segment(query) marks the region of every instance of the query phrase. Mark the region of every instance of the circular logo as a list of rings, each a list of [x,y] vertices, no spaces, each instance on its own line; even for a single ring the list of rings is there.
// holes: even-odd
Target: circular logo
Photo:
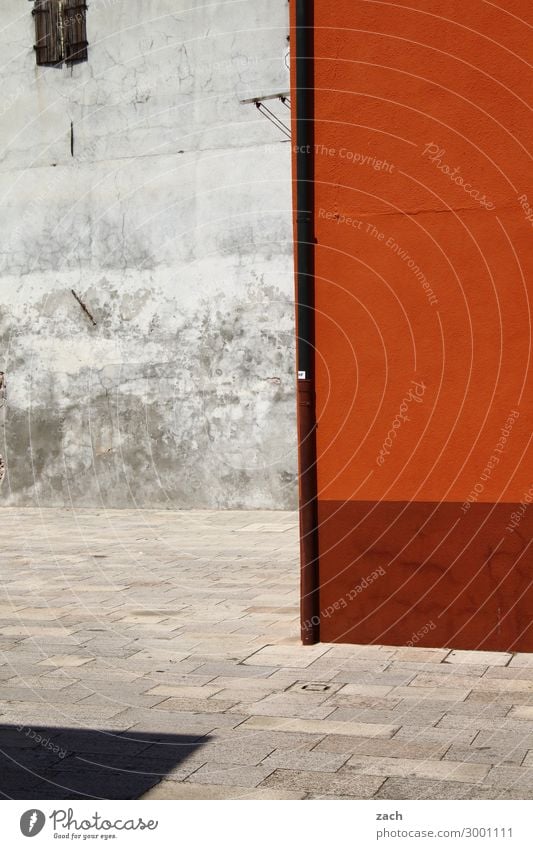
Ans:
[[[37,835],[43,828],[45,824],[46,818],[44,813],[37,809],[31,809],[23,813],[20,819],[20,828],[23,835],[27,837],[32,837]]]

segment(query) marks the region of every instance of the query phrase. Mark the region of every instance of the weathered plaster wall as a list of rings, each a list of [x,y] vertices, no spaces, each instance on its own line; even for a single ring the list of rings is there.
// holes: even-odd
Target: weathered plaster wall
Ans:
[[[25,0],[3,0],[0,180],[0,297],[1,371],[5,373],[7,403],[3,406],[5,475],[0,497],[8,504],[284,508],[295,505],[295,440],[293,382],[293,329],[289,143],[251,106],[240,105],[240,99],[287,89],[288,11],[286,0],[244,0],[202,3],[189,0],[92,0],[88,13],[89,62],[70,69],[36,68],[31,4]],[[94,326],[70,291],[74,288],[94,318]]]

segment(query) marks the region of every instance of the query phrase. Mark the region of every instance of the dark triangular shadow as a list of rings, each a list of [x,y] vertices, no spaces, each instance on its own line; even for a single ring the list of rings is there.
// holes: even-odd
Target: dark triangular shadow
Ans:
[[[208,741],[208,736],[201,736],[93,729],[0,725],[0,797],[20,799],[137,799],[166,777],[180,781],[202,764],[195,756],[194,767],[187,768],[186,763]]]

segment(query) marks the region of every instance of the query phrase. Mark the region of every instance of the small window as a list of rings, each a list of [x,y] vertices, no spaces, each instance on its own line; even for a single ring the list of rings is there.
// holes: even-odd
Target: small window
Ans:
[[[60,66],[65,62],[71,65],[78,62],[86,61],[88,57],[86,26],[87,4],[82,0],[34,0],[34,7],[32,11],[35,22],[36,41],[35,46],[37,65]]]

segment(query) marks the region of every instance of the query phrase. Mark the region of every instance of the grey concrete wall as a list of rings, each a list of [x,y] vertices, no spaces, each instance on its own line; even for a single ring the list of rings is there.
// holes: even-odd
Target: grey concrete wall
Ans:
[[[290,171],[290,143],[252,107],[239,104],[243,98],[288,89],[288,5],[286,0],[91,0],[88,12],[89,61],[69,69],[36,68],[31,3],[26,0],[2,0],[0,149],[0,370],[5,374],[4,443],[0,450],[7,469],[0,493],[3,504],[272,508],[294,507],[296,481]],[[94,325],[70,292],[73,288],[94,318]]]

